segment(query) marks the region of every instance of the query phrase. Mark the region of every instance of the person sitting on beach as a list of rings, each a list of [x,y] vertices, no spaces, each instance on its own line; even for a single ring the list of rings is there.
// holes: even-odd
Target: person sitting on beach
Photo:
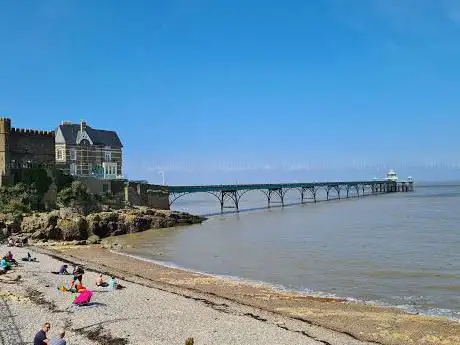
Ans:
[[[113,276],[112,276],[108,283],[108,285],[110,288],[110,289],[114,290],[118,289],[118,283],[115,277]]]
[[[7,261],[16,265],[17,266],[19,266],[18,262],[13,258],[13,253],[12,255],[11,251],[8,251],[7,255],[5,257]]]
[[[66,340],[64,339],[65,335],[65,330],[61,330],[59,333],[58,337],[53,338],[50,342],[49,345],[66,345]]]
[[[0,273],[5,274],[6,274],[6,273],[8,269],[6,260],[2,259],[0,262]]]
[[[103,281],[103,276],[104,275],[100,274],[96,277],[96,286],[101,287],[107,287],[109,284]]]
[[[50,329],[51,328],[50,323],[45,323],[40,331],[37,332],[34,338],[33,345],[45,345],[49,344],[49,340],[47,338],[47,333]]]
[[[59,274],[62,275],[69,275],[71,274],[67,271],[68,265],[64,264],[65,265],[62,265],[59,271]]]
[[[82,285],[82,279],[84,272],[83,268],[81,266],[77,266],[73,272],[73,279],[70,288],[72,289],[76,283],[77,279]]]
[[[5,258],[4,256],[0,262],[0,266],[3,272],[6,273],[6,271],[11,269],[11,264],[6,260],[6,256]]]

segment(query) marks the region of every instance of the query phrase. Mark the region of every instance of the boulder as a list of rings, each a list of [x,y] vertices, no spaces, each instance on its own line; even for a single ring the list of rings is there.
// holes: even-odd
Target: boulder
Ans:
[[[87,244],[96,244],[100,242],[100,237],[96,235],[92,235],[86,240]]]
[[[59,212],[54,211],[49,213],[36,213],[30,216],[25,216],[22,220],[20,228],[22,233],[33,233],[38,230],[44,229],[48,229],[52,228],[56,226],[59,218]]]
[[[66,241],[81,240],[86,240],[88,237],[88,223],[86,219],[82,217],[77,217],[73,219],[59,219],[56,226],[60,229],[62,236],[62,240]]]

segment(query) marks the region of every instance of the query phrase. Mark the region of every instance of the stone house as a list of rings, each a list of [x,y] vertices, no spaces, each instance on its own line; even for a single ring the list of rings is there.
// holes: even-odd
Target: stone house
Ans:
[[[0,118],[0,186],[16,183],[15,175],[23,169],[36,168],[52,169],[55,165],[55,144],[54,131],[47,131],[32,129],[22,129],[12,127],[10,118]]]
[[[55,138],[55,147],[56,167],[71,175],[79,177],[90,176],[105,179],[116,179],[122,177],[123,166],[122,153],[123,146],[116,132],[91,128],[86,122],[82,121],[78,124],[64,122],[56,129]]]

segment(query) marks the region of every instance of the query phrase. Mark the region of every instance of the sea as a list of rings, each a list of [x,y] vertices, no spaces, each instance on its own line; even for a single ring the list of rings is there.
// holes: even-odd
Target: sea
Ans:
[[[276,202],[268,209],[265,195],[260,192],[251,192],[244,195],[238,214],[227,208],[222,215],[217,198],[207,194],[192,194],[179,199],[172,205],[172,209],[209,216],[208,220],[201,224],[170,229],[146,231],[131,238],[132,248],[124,249],[129,254],[171,266],[258,283],[263,282],[282,289],[317,295],[345,298],[358,302],[401,308],[408,312],[444,317],[460,320],[460,184],[445,184],[415,184],[415,192],[395,193],[313,203],[299,204],[301,194],[294,190],[286,195],[285,208]]]

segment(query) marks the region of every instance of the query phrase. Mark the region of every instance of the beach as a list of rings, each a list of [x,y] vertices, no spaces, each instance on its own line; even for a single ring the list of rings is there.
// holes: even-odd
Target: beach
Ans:
[[[104,288],[95,288],[94,280],[97,274],[90,269],[109,271],[109,267],[96,265],[97,257],[94,253],[99,251],[89,248],[67,249],[73,254],[79,253],[86,257],[91,257],[91,261],[85,262],[84,284],[96,293],[91,301],[95,304],[87,307],[72,307],[69,293],[59,292],[57,287],[70,284],[70,276],[61,276],[50,273],[59,269],[62,261],[39,252],[35,252],[33,248],[11,248],[17,258],[25,256],[29,250],[40,262],[21,262],[22,266],[0,277],[2,312],[1,332],[3,343],[13,345],[31,342],[35,333],[45,321],[52,324],[51,335],[56,334],[59,328],[66,327],[68,344],[183,344],[188,337],[193,337],[196,344],[348,344],[364,344],[345,335],[268,313],[227,301],[221,302],[219,298],[192,293],[187,294],[176,291],[150,286],[147,280],[135,276],[135,270],[128,276],[126,271],[113,269],[125,289],[109,292]],[[5,253],[9,248],[1,246],[0,251]],[[20,279],[16,281],[18,274]]]
[[[12,248],[17,259],[26,255],[28,250],[39,259],[39,263],[24,262],[22,267],[0,277],[2,312],[2,337],[21,337],[24,343],[30,342],[43,323],[49,321],[52,325],[51,333],[62,327],[66,327],[69,343],[93,344],[183,344],[188,337],[193,337],[196,344],[366,344],[402,345],[406,344],[451,345],[460,343],[460,324],[446,319],[406,314],[400,310],[353,303],[335,299],[308,296],[290,292],[279,291],[269,286],[219,278],[193,272],[171,268],[119,254],[97,246],[60,247],[44,248]],[[63,261],[85,265],[84,285],[95,292],[91,307],[72,307],[69,294],[57,291],[58,286],[70,285],[70,277],[55,275],[49,272],[58,270]],[[115,274],[125,289],[114,291],[95,287],[94,281],[98,271],[104,273],[106,281],[110,275]],[[7,344],[20,344],[19,340],[3,342]],[[7,252],[7,247],[0,247],[0,252]],[[20,280],[14,280],[20,274]]]

